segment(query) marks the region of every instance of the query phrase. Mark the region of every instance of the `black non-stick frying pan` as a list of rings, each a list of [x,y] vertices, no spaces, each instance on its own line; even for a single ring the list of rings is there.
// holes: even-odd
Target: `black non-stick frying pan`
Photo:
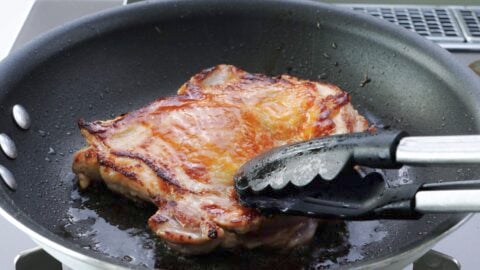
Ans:
[[[351,93],[353,105],[373,123],[407,131],[413,135],[465,134],[478,133],[480,128],[480,87],[472,73],[456,63],[449,54],[435,45],[402,29],[368,17],[310,1],[267,0],[261,1],[233,1],[194,0],[188,1],[164,1],[136,4],[91,16],[61,27],[36,40],[3,61],[0,66],[0,130],[13,138],[19,150],[18,158],[12,161],[1,155],[0,162],[12,171],[18,183],[18,190],[12,191],[0,183],[0,211],[28,233],[47,250],[98,266],[107,267],[118,265],[137,268],[154,267],[175,269],[188,268],[237,269],[244,268],[267,269],[292,269],[304,267],[345,267],[404,265],[419,256],[466,216],[462,215],[426,216],[418,221],[328,222],[321,226],[311,246],[287,253],[262,250],[242,251],[219,251],[206,256],[186,257],[168,250],[147,230],[146,219],[156,210],[148,206],[136,205],[100,187],[79,194],[71,169],[72,153],[85,145],[75,123],[81,117],[88,119],[106,119],[142,106],[156,98],[175,94],[177,88],[191,76],[204,68],[223,63],[233,64],[248,71],[275,75],[286,73],[311,80],[328,80]],[[385,172],[390,181],[413,182],[480,178],[480,170],[473,168],[407,168]],[[32,116],[32,128],[24,132],[16,127],[10,117],[13,104],[23,104]],[[372,82],[361,87],[367,73]]]

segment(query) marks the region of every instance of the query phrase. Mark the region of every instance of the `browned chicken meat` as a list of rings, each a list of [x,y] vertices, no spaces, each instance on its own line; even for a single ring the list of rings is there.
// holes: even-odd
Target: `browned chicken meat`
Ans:
[[[302,217],[262,216],[255,210],[240,205],[233,187],[233,176],[238,168],[251,158],[274,147],[322,136],[367,130],[368,122],[351,107],[349,95],[331,84],[301,80],[291,76],[268,77],[260,74],[251,74],[230,65],[219,65],[196,74],[178,90],[178,95],[159,99],[143,108],[120,116],[112,120],[89,122],[79,121],[81,132],[86,139],[88,146],[74,154],[73,170],[78,176],[80,188],[87,188],[92,181],[104,181],[107,187],[130,198],[148,201],[156,205],[159,209],[148,221],[150,228],[176,250],[191,254],[206,253],[219,246],[227,248],[241,247],[252,248],[262,246],[267,247],[288,248],[303,244],[311,239],[317,227],[317,220]]]

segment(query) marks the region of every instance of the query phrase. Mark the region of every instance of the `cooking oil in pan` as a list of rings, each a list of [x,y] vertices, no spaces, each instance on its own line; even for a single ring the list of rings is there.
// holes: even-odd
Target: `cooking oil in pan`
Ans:
[[[79,192],[75,187],[71,193],[70,207],[63,228],[63,235],[72,239],[85,249],[93,250],[135,265],[142,265],[150,268],[154,267],[153,261],[156,256],[155,251],[156,241],[154,237],[146,227],[146,219],[156,211],[146,206],[138,206],[131,202],[117,195],[110,193],[104,186],[92,187],[92,188],[85,192]]]
[[[380,242],[388,234],[381,221],[350,222],[332,221],[321,221],[316,235],[310,245],[288,251],[275,251],[262,249],[248,250],[234,250],[230,251],[218,250],[207,255],[199,256],[185,256],[169,249],[150,231],[147,225],[147,219],[157,210],[149,205],[139,205],[111,192],[101,184],[90,188],[84,192],[80,192],[74,187],[71,192],[70,207],[63,228],[62,236],[70,238],[84,248],[89,249],[107,256],[116,258],[126,263],[134,265],[142,265],[148,268],[177,269],[271,269],[273,265],[278,269],[298,269],[302,268],[323,269],[334,268],[339,265],[364,259],[368,254],[368,246],[376,242]]]

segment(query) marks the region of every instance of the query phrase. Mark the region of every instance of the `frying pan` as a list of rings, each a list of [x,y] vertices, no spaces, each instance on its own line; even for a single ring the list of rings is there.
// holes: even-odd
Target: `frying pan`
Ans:
[[[191,1],[164,1],[135,4],[90,16],[61,27],[35,40],[3,61],[0,66],[0,130],[10,135],[16,143],[19,153],[16,161],[0,156],[0,163],[9,168],[16,177],[18,187],[15,192],[0,184],[0,213],[27,233],[47,251],[69,266],[82,269],[127,267],[131,268],[202,269],[241,269],[347,268],[400,268],[422,255],[441,238],[465,220],[465,215],[428,215],[416,221],[323,222],[312,244],[288,253],[261,250],[245,251],[219,251],[206,256],[182,256],[165,248],[147,229],[146,220],[155,210],[148,206],[136,205],[108,191],[102,186],[80,193],[76,188],[75,178],[71,171],[72,153],[85,144],[75,124],[81,116],[88,120],[105,119],[140,107],[156,98],[175,94],[176,89],[192,75],[204,68],[223,63],[233,64],[248,71],[277,75],[285,73],[312,80],[327,80],[340,86],[351,94],[354,106],[373,123],[407,131],[412,135],[478,134],[480,127],[480,90],[474,74],[456,63],[449,54],[435,45],[407,31],[370,17],[311,1],[276,0],[242,1],[195,0]],[[479,168],[408,168],[383,172],[391,182],[406,182],[474,179],[480,177]],[[17,128],[11,120],[11,109],[14,104],[23,104],[31,114],[32,126],[27,132]],[[367,84],[362,83],[367,75],[372,80]]]

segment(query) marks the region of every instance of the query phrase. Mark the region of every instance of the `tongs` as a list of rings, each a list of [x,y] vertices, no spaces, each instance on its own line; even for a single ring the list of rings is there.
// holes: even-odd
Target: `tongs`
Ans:
[[[259,209],[263,213],[280,213],[325,218],[336,218],[352,220],[377,219],[416,219],[427,213],[480,212],[480,180],[458,181],[451,181],[435,183],[420,183],[394,184],[399,181],[390,182],[385,180],[383,175],[377,171],[366,173],[362,168],[398,169],[404,165],[420,166],[474,164],[480,164],[480,135],[451,136],[409,137],[406,132],[390,130],[379,130],[375,132],[357,133],[320,138],[276,148],[253,159],[242,166],[235,176],[235,187],[241,203],[247,206]]]

